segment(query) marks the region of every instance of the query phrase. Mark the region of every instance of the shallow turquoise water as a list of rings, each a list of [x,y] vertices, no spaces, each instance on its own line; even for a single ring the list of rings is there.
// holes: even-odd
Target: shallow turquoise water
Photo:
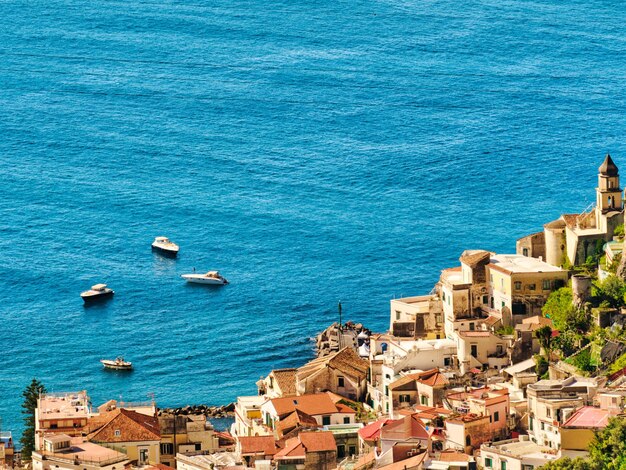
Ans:
[[[379,331],[387,327],[390,298],[429,292],[441,269],[454,265],[465,247],[513,252],[515,240],[564,212],[584,210],[594,199],[596,170],[607,150],[626,167],[624,142],[625,32],[623,3],[615,1],[272,1],[52,1],[1,1],[0,62],[0,343],[4,354],[0,374],[0,413],[3,428],[20,432],[20,392],[34,375],[55,391],[87,389],[96,405],[109,398],[144,401],[151,392],[163,407],[196,403],[219,404],[255,391],[255,380],[273,368],[299,365],[312,356],[310,337],[336,319],[336,302],[342,300],[345,316]],[[232,283],[221,290],[186,286],[178,276],[192,268],[220,270]],[[104,306],[84,309],[79,292],[103,280],[116,290],[116,298]],[[150,253],[152,237],[164,234],[182,245],[176,262]],[[102,372],[98,359],[123,354],[137,366],[131,375]]]

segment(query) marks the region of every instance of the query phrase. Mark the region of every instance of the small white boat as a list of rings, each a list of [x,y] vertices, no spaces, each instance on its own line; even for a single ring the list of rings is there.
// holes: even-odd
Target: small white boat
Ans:
[[[167,237],[160,236],[156,237],[152,244],[152,249],[160,252],[164,254],[172,256],[176,256],[179,250],[179,246],[168,239]]]
[[[191,283],[205,284],[214,285],[221,285],[228,284],[228,281],[217,271],[210,271],[203,274],[185,274],[181,275],[181,277]]]
[[[103,358],[100,362],[103,364],[104,368],[116,370],[132,370],[132,363],[124,360],[124,359],[121,355],[114,360],[104,359]]]
[[[108,288],[106,284],[97,284],[92,286],[90,290],[85,291],[80,294],[82,299],[86,303],[104,299],[114,296],[114,292],[112,289]]]

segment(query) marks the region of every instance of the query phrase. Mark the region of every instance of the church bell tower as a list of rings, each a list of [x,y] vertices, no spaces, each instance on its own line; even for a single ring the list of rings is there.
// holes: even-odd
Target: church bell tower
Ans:
[[[621,212],[623,209],[623,194],[620,186],[618,169],[609,154],[607,154],[603,163],[599,168],[597,193],[596,210],[596,216],[597,228],[603,231],[607,232],[607,214],[614,212]]]
[[[622,191],[620,187],[618,168],[613,161],[610,155],[607,154],[603,163],[599,168],[597,194],[597,206],[603,214],[612,211],[622,211]]]

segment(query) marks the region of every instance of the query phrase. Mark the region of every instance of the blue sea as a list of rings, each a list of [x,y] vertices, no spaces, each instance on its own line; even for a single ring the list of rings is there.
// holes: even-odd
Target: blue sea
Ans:
[[[462,251],[471,247],[513,253],[516,240],[565,212],[583,211],[594,201],[597,169],[608,151],[625,170],[626,7],[622,1],[506,0],[265,0],[109,0],[0,1],[0,347],[0,414],[3,429],[21,433],[21,392],[34,376],[53,392],[87,389],[95,406],[108,399],[143,402],[153,394],[159,406],[223,404],[256,391],[255,381],[273,368],[300,366],[313,356],[311,337],[337,319],[337,301],[342,301],[345,317],[379,331],[388,328],[389,299],[430,292],[442,269],[456,265]],[[219,289],[185,285],[181,273],[219,269],[232,283]],[[85,309],[79,292],[102,281],[117,291],[111,302]],[[150,244],[157,235],[168,236],[182,247],[176,261],[151,253]],[[136,366],[131,374],[106,373],[98,360],[123,355]]]

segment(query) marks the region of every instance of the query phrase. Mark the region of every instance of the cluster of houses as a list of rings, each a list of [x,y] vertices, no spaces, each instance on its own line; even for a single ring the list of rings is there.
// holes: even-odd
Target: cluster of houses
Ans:
[[[549,380],[538,377],[533,356],[541,352],[534,331],[552,323],[540,313],[550,293],[568,284],[569,272],[562,268],[566,257],[575,262],[584,260],[594,240],[610,241],[614,228],[623,223],[622,195],[616,166],[608,155],[600,169],[595,210],[546,224],[544,231],[518,240],[516,254],[498,254],[478,249],[462,252],[458,266],[443,270],[435,289],[427,295],[391,300],[388,333],[361,335],[341,347],[298,368],[274,370],[257,382],[258,395],[237,397],[231,431],[219,434],[202,418],[157,415],[153,404],[122,404],[111,401],[92,411],[85,392],[40,397],[36,415],[36,450],[32,457],[34,470],[113,470],[130,466],[176,467],[185,470],[244,469],[270,470],[463,469],[531,470],[564,456],[584,456],[595,431],[606,426],[610,417],[621,414],[626,404],[626,376],[582,377],[572,368],[550,366]],[[585,293],[585,282],[573,285],[575,302]]]

